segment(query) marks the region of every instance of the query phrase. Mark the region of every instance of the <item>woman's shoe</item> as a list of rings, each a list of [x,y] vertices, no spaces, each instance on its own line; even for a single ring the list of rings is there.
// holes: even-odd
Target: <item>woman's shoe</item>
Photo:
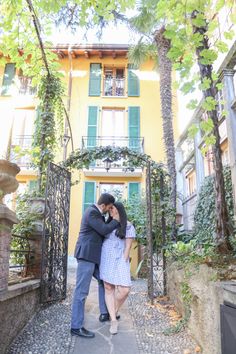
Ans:
[[[112,335],[113,335],[117,334],[118,330],[118,322],[117,320],[115,321],[111,321],[110,328],[109,330]]]

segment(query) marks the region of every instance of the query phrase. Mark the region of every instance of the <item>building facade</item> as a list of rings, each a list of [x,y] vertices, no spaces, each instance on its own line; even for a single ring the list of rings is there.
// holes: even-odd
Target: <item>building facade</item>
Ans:
[[[190,122],[185,130],[181,135],[178,140],[176,147],[177,180],[178,198],[178,211],[180,223],[184,224],[184,229],[188,231],[192,231],[194,224],[194,213],[196,206],[198,195],[202,184],[205,177],[214,173],[213,168],[211,148],[203,155],[201,149],[204,145],[203,135],[200,128],[194,139],[189,139],[188,129],[193,123],[198,125],[207,118],[206,113],[201,107],[201,102],[193,115]],[[222,161],[224,166],[230,166],[232,179],[234,199],[234,213],[236,214],[236,122],[236,77],[235,73],[236,65],[236,42],[234,41],[230,47],[230,49],[219,64],[218,73],[221,81],[223,85],[223,89],[219,91],[216,98],[218,102],[217,110],[218,112],[219,130],[221,141],[221,151]]]
[[[103,146],[126,146],[136,151],[143,152],[151,156],[153,160],[164,161],[164,152],[162,136],[160,104],[159,79],[158,74],[154,68],[155,64],[152,60],[146,61],[138,70],[128,63],[128,45],[61,45],[53,49],[58,55],[64,77],[67,96],[63,99],[69,114],[72,133],[70,137],[68,126],[66,126],[60,152],[57,157],[58,162],[64,159],[71,153],[72,140],[75,149],[79,149]],[[72,256],[79,231],[81,216],[84,210],[89,204],[94,203],[102,192],[110,192],[126,199],[134,195],[141,194],[145,186],[144,173],[141,168],[123,168],[119,161],[113,162],[108,172],[105,168],[104,161],[94,161],[89,168],[73,173],[73,181],[79,179],[79,184],[72,186],[70,220],[69,252]],[[31,86],[31,80],[15,70],[14,64],[9,63],[1,70],[2,86],[0,102],[1,120],[1,127],[7,120],[7,125],[4,129],[1,146],[2,150],[8,145],[10,134],[11,138],[11,146],[31,147],[34,123],[37,106],[37,94]],[[19,177],[21,191],[28,185],[35,186],[36,172],[30,169],[28,157],[24,156],[15,160],[22,168]],[[132,260],[132,269],[133,275],[138,264],[138,248],[133,248],[131,256]],[[63,140],[68,142],[67,147],[63,146]],[[174,123],[175,134],[178,132]],[[14,152],[10,157],[14,158]]]

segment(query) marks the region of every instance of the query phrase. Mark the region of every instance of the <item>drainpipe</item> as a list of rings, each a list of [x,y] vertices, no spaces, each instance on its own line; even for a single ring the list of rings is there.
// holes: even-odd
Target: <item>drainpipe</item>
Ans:
[[[68,49],[69,69],[69,77],[68,88],[67,109],[68,117],[70,117],[71,102],[72,84],[72,77],[73,67],[72,63],[71,46],[69,46]],[[69,140],[70,137],[72,145],[72,150],[74,150],[73,147],[73,142],[72,131],[68,121],[68,119],[65,119],[64,129],[63,144],[63,161],[67,160],[66,159],[67,153],[67,147]],[[70,132],[70,136],[69,134]]]

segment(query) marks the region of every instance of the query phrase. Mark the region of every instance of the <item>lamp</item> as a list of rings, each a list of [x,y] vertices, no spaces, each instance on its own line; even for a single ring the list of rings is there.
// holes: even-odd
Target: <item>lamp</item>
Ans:
[[[70,136],[65,134],[64,135],[60,137],[61,143],[61,147],[66,147],[67,146],[70,139]]]
[[[111,167],[112,160],[108,157],[102,161],[104,162],[106,171],[108,172]]]

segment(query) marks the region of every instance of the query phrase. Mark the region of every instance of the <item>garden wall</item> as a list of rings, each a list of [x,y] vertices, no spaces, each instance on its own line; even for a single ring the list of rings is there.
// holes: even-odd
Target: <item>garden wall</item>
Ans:
[[[204,354],[221,354],[221,342],[220,319],[220,305],[226,300],[236,305],[236,291],[234,290],[236,283],[235,281],[215,281],[217,278],[217,271],[205,265],[201,265],[198,267],[192,267],[191,271],[192,275],[186,280],[183,269],[178,269],[177,264],[172,264],[168,269],[167,273],[168,275],[167,285],[168,289],[168,294],[171,300],[176,306],[180,313],[183,314],[184,310],[184,306],[181,293],[181,284],[187,282],[190,288],[192,298],[190,307],[191,309],[191,315],[188,323],[188,327],[191,334],[202,348]],[[231,274],[236,272],[231,271]]]
[[[9,286],[7,291],[2,293],[0,291],[0,353],[2,354],[6,353],[7,350],[13,340],[19,333],[39,308],[39,290],[40,280],[31,280],[24,283]]]

